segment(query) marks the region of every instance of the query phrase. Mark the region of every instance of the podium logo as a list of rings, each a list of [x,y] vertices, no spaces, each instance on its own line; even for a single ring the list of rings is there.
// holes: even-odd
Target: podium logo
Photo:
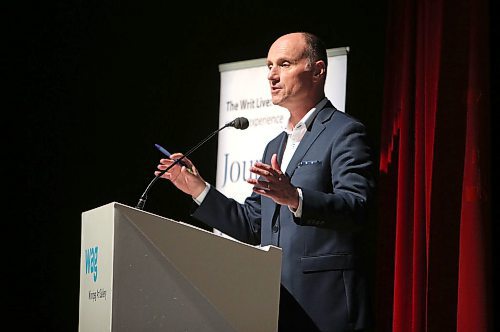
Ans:
[[[95,282],[97,281],[98,271],[98,246],[94,246],[96,247],[92,247],[85,250],[85,273],[87,274],[91,274],[92,276],[93,281]]]

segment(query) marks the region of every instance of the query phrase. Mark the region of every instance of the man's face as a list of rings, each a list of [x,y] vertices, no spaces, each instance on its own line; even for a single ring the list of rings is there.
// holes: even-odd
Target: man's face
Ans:
[[[279,105],[286,108],[292,108],[303,103],[304,98],[308,98],[312,91],[313,87],[313,73],[306,58],[304,57],[305,41],[301,34],[290,34],[282,37],[275,41],[268,52],[267,63],[269,69],[268,78],[270,85],[273,104]]]

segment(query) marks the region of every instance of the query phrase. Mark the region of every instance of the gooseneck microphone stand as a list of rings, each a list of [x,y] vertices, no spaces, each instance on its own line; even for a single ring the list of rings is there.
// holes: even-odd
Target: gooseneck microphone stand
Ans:
[[[146,202],[148,193],[153,185],[163,174],[167,172],[176,165],[180,163],[183,159],[189,156],[201,146],[205,143],[220,131],[225,128],[230,127],[234,127],[237,129],[244,129],[248,128],[249,123],[246,118],[236,118],[236,119],[226,124],[222,127],[216,130],[209,135],[195,146],[191,148],[188,152],[178,159],[174,160],[174,162],[164,170],[162,171],[152,179],[146,188],[139,200],[136,206],[137,209],[143,210]]]

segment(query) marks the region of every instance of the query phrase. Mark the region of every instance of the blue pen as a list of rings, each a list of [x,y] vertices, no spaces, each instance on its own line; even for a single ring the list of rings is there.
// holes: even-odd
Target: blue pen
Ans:
[[[164,148],[158,144],[155,144],[155,147],[165,155],[169,158],[171,158],[171,153]],[[189,167],[186,163],[181,160],[179,163],[180,165],[184,166],[189,169]]]

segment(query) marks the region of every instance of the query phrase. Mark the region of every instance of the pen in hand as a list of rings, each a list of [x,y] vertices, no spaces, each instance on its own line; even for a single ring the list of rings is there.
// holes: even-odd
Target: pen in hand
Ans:
[[[158,144],[155,144],[155,147],[161,152],[165,155],[168,157],[166,158],[171,158],[171,153],[164,148]],[[185,166],[189,171],[190,169],[190,168],[184,161],[180,160],[179,163],[180,165]],[[174,159],[175,162],[178,159]]]

